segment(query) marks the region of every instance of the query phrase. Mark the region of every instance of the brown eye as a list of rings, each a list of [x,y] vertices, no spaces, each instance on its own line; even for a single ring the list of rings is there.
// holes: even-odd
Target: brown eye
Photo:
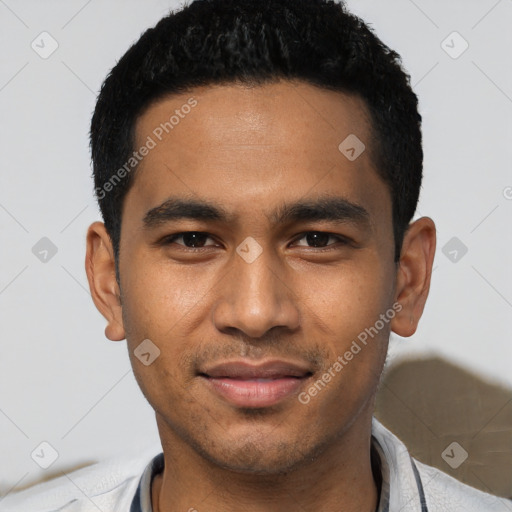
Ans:
[[[188,248],[197,248],[208,247],[208,245],[205,245],[206,240],[211,237],[207,233],[197,232],[186,232],[182,233],[178,233],[165,238],[164,244],[168,244],[175,243],[179,245],[183,245]]]
[[[315,248],[321,248],[328,247],[335,244],[336,242],[341,243],[345,243],[347,242],[343,237],[326,232],[322,232],[312,231],[303,234],[301,238],[297,241],[305,240],[307,242],[305,244],[297,243],[297,245],[302,246],[309,246]],[[330,239],[334,239],[335,243],[328,243]]]

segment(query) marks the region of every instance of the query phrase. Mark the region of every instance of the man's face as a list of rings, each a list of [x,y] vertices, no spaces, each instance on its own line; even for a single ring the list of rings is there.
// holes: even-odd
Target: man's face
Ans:
[[[156,413],[161,439],[179,443],[218,465],[241,471],[266,472],[285,471],[322,452],[357,422],[367,423],[387,348],[390,327],[388,322],[357,351],[352,342],[394,304],[396,274],[390,193],[373,166],[369,121],[362,100],[300,83],[283,82],[251,88],[233,85],[202,88],[155,103],[137,120],[135,149],[147,143],[149,135],[156,144],[141,161],[123,207],[119,265],[123,324],[136,379]],[[160,350],[159,356],[147,367],[133,353],[146,338]],[[338,145],[353,133],[367,148],[354,160],[360,146],[341,152]],[[207,203],[219,212],[201,208],[175,209],[176,200]],[[183,114],[168,133],[157,129],[178,110]],[[308,390],[330,369],[331,379],[315,393]],[[198,102],[192,109],[182,108],[192,96]],[[309,207],[290,209],[296,203],[307,203]],[[340,355],[346,364],[332,367]],[[352,347],[353,359],[343,357]]]

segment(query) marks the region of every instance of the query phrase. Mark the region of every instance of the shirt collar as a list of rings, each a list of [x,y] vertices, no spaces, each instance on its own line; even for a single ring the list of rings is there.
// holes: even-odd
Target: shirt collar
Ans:
[[[154,477],[163,471],[164,467],[164,455],[162,451],[150,460],[149,464],[146,467],[142,475],[130,508],[130,512],[153,512],[151,501],[151,484]]]
[[[151,501],[151,484],[154,477],[163,471],[164,467],[164,454],[161,452],[152,458],[144,470],[140,480],[130,508],[130,512],[153,512]],[[378,507],[376,512],[389,512],[389,502],[390,488],[389,467],[382,448],[377,439],[373,435],[371,438],[372,460],[372,470],[378,479],[380,473],[380,494]]]

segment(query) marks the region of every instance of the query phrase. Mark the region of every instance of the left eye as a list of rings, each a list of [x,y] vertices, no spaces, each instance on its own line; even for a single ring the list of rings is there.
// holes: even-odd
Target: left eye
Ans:
[[[347,241],[346,239],[340,236],[331,234],[326,232],[314,232],[310,232],[304,233],[300,239],[296,239],[299,241],[306,240],[306,244],[302,244],[298,243],[295,245],[303,246],[307,246],[309,244],[317,248],[322,248],[327,246],[334,245],[328,243],[330,239],[334,239],[335,242],[346,243]]]

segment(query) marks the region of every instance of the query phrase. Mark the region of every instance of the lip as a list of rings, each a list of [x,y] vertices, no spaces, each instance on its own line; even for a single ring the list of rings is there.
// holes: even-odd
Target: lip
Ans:
[[[304,364],[279,360],[268,361],[255,365],[242,360],[226,362],[209,367],[199,373],[209,387],[211,391],[235,406],[249,408],[258,408],[269,407],[297,393],[304,383],[314,373]]]

